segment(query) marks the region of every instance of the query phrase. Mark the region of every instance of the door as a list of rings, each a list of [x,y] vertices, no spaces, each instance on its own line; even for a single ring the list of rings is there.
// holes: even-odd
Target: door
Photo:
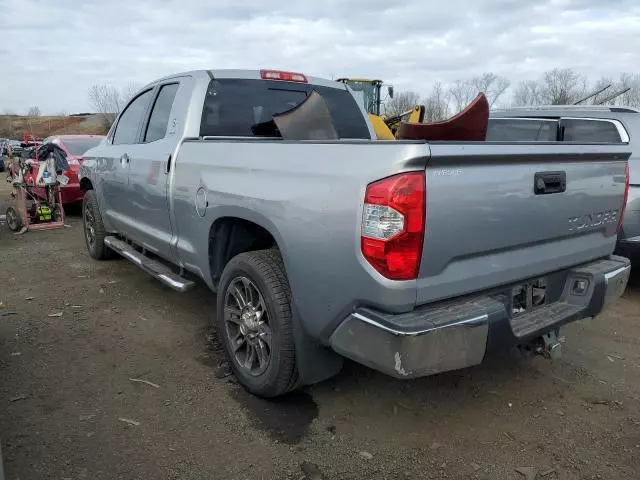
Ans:
[[[120,115],[112,134],[108,138],[105,146],[101,151],[98,168],[103,179],[101,196],[102,204],[102,212],[119,233],[128,235],[128,227],[131,223],[130,214],[130,204],[127,197],[128,191],[128,180],[130,164],[130,151],[136,144],[152,98],[153,88],[141,93],[130,102]]]
[[[174,105],[180,86],[181,79],[175,79],[168,83],[158,85],[154,91],[152,105],[140,134],[141,141],[128,150],[129,160],[127,197],[129,205],[131,222],[128,226],[128,235],[137,243],[158,255],[169,260],[175,260],[171,247],[173,232],[169,211],[168,182],[170,177],[171,159],[178,143],[179,136],[177,133],[176,118],[183,118],[183,112],[177,112],[181,105],[174,109]]]

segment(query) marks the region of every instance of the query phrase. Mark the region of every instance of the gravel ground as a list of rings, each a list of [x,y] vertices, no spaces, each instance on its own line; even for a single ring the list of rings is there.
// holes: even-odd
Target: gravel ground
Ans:
[[[0,435],[7,480],[56,479],[370,479],[637,479],[640,466],[640,281],[636,277],[622,299],[598,319],[566,327],[563,359],[556,361],[511,358],[491,361],[475,368],[407,382],[398,381],[349,362],[338,377],[277,401],[264,401],[248,395],[229,377],[209,327],[216,299],[203,285],[186,295],[170,291],[124,260],[93,262],[85,252],[79,217],[69,217],[70,228],[15,236],[3,228],[0,238]],[[322,474],[306,473],[314,464]]]

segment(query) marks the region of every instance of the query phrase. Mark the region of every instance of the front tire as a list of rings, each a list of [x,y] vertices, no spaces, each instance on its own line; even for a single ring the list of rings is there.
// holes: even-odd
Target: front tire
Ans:
[[[297,388],[298,379],[290,302],[291,294],[282,258],[278,250],[271,249],[243,253],[232,258],[226,266],[220,279],[216,312],[216,328],[233,371],[241,385],[253,394],[263,397],[276,397]]]
[[[90,256],[96,260],[107,260],[115,257],[115,252],[105,245],[104,240],[107,235],[105,230],[100,211],[98,206],[97,197],[94,190],[88,190],[85,194],[83,201],[82,213],[85,242]]]

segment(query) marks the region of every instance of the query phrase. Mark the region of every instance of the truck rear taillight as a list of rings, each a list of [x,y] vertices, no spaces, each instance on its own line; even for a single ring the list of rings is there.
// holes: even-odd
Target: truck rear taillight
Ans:
[[[296,82],[303,83],[308,83],[307,79],[305,75],[300,73],[289,72],[274,70],[269,70],[261,69],[260,72],[261,78],[267,80],[276,80]]]
[[[629,189],[630,177],[629,164],[627,163],[625,167],[625,185],[623,199],[620,210],[618,221],[616,228],[616,234],[618,234],[622,228],[623,220],[627,202]]]
[[[394,280],[409,280],[417,278],[420,265],[424,237],[426,209],[425,188],[425,172],[410,172],[392,176],[367,185],[364,203],[361,233],[361,250],[364,257],[375,269],[385,277]]]

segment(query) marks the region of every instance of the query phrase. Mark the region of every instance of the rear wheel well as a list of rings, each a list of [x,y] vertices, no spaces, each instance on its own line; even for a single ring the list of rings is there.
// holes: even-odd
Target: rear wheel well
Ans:
[[[224,217],[217,220],[212,224],[209,235],[209,265],[213,284],[217,286],[225,266],[231,259],[240,253],[277,247],[277,243],[269,231],[257,224],[237,217]]]
[[[81,178],[80,183],[80,189],[83,191],[93,190],[93,186],[91,181],[88,178],[84,177],[86,178]]]

